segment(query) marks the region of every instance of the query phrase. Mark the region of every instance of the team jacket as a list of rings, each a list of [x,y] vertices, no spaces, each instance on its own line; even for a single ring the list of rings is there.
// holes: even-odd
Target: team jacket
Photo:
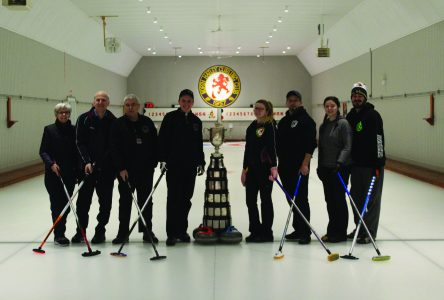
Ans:
[[[201,120],[190,111],[190,112],[186,114],[180,109],[167,113],[164,118],[159,131],[159,161],[165,162],[170,166],[194,166],[205,165],[205,161],[203,149],[202,124]]]
[[[385,165],[384,135],[383,128],[383,122],[379,113],[375,110],[373,105],[369,103],[365,103],[362,109],[358,111],[354,108],[347,114],[346,118],[349,122],[353,132],[351,158],[352,156],[352,164],[357,166],[375,168],[380,167]]]
[[[109,149],[109,139],[111,124],[116,118],[111,112],[107,110],[103,118],[101,119],[95,114],[95,110],[93,107],[91,110],[79,116],[76,125],[76,143],[81,159],[84,164],[91,163],[96,163],[97,168],[112,169],[111,157]]]
[[[313,154],[313,153],[317,146],[316,137],[316,125],[313,119],[311,118],[303,107],[298,107],[295,111],[291,113],[287,111],[285,116],[278,122],[278,135],[277,144],[279,163],[279,167],[300,167],[304,159],[306,153]]]
[[[148,117],[139,114],[138,120],[134,122],[125,116],[119,118],[112,124],[110,135],[110,146],[113,163],[117,171],[127,170],[129,172],[134,171],[139,172],[148,171],[154,168],[157,164],[157,131],[152,120]]]
[[[266,124],[258,123],[255,119],[249,126],[246,131],[246,140],[243,164],[243,168],[266,169],[277,166],[276,147],[276,129],[274,121],[265,123]]]
[[[79,159],[78,156],[75,143],[75,130],[70,121],[64,124],[57,121],[53,124],[45,126],[43,134],[39,153],[45,165],[45,170],[50,171],[52,165],[56,163],[59,165],[62,175],[66,174],[73,177],[77,175]]]

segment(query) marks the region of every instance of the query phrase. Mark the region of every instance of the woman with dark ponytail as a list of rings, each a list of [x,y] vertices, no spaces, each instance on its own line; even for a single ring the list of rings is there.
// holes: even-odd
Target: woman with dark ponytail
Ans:
[[[272,228],[274,216],[273,206],[271,197],[273,181],[277,176],[277,162],[275,137],[276,133],[276,124],[273,118],[273,105],[268,100],[259,100],[255,102],[254,113],[256,120],[251,123],[247,129],[246,134],[246,140],[241,181],[242,185],[246,187],[246,201],[249,217],[249,230],[251,234],[246,238],[246,242],[273,242],[273,233]],[[261,223],[257,204],[257,195],[260,191],[261,205]]]
[[[325,115],[324,120],[319,129],[319,152],[317,173],[323,184],[325,198],[329,219],[327,230],[327,234],[322,237],[323,242],[339,242],[347,240],[348,210],[343,187],[337,175],[338,171],[346,183],[350,174],[349,168],[352,140],[352,132],[349,124],[345,118],[341,117],[339,109],[340,103],[337,97],[330,96],[325,98],[324,103]]]

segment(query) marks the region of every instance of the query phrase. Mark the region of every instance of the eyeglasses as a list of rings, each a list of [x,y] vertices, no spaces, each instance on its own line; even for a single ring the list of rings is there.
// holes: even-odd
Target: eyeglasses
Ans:
[[[66,115],[70,115],[71,112],[69,111],[59,111],[58,114],[60,115],[64,115],[62,114]]]
[[[129,107],[127,108],[132,107],[136,107],[140,105],[138,104],[125,104],[125,107]]]

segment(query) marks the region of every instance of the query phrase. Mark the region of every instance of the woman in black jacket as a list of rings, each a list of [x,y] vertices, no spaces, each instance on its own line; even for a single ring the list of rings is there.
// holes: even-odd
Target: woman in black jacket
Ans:
[[[319,129],[319,147],[318,170],[317,168],[318,176],[323,184],[326,204],[329,217],[329,222],[327,228],[327,234],[322,237],[323,242],[339,242],[347,240],[348,211],[343,187],[337,175],[339,170],[344,182],[348,182],[350,172],[349,168],[352,140],[352,134],[350,126],[347,120],[340,116],[339,110],[340,104],[339,99],[333,96],[325,97],[324,103],[325,115],[324,120]]]
[[[273,117],[273,106],[269,101],[263,100],[259,100],[255,103],[254,112],[256,119],[248,127],[246,133],[246,140],[242,173],[241,178],[242,185],[246,186],[246,203],[248,208],[249,218],[249,226],[250,236],[246,237],[246,242],[269,242],[273,241],[273,234],[272,227],[274,215],[271,195],[272,191],[273,180],[277,177],[277,162],[275,137],[276,133],[276,126]],[[260,222],[257,204],[257,195],[260,191],[261,205],[261,211],[262,223]]]
[[[56,119],[55,123],[45,126],[39,153],[45,165],[45,173],[44,182],[50,198],[50,206],[53,224],[58,217],[68,201],[67,197],[60,179],[62,177],[68,191],[69,195],[72,195],[74,189],[78,167],[78,158],[75,143],[75,130],[70,121],[71,106],[66,103],[60,103],[55,106],[54,111]],[[69,212],[69,209],[54,229],[54,242],[56,245],[65,246],[69,245],[69,240],[65,237],[66,223],[66,216]]]

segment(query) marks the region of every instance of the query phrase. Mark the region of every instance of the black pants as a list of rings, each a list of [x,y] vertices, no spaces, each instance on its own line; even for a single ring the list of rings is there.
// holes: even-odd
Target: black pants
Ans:
[[[273,183],[268,179],[270,171],[265,169],[259,169],[249,168],[246,179],[246,204],[248,209],[249,219],[249,231],[255,235],[264,235],[269,236],[273,234],[272,228],[274,217],[274,213],[271,193],[272,195],[272,187]],[[257,203],[257,198],[258,192],[260,193],[261,205],[261,214],[262,224],[260,221]]]
[[[309,176],[302,176],[295,202],[299,209],[308,221],[310,221],[310,209],[308,197],[308,180]],[[279,166],[279,175],[282,181],[282,183],[289,195],[293,196],[296,186],[298,180],[299,166],[295,166],[294,168],[291,168]],[[311,234],[311,230],[309,226],[305,223],[303,219],[295,209],[293,209],[293,220],[292,225],[296,234],[302,237],[309,237]],[[288,205],[291,205],[290,201]]]
[[[186,234],[188,227],[188,215],[192,205],[191,201],[194,191],[196,175],[197,175],[197,167],[193,166],[171,166],[169,165],[166,173],[167,189],[168,187],[167,198],[167,208],[166,227],[167,237],[176,237]]]
[[[357,206],[360,213],[362,212],[372,178],[375,172],[375,168],[357,167],[352,167],[351,174],[351,189],[350,193]],[[381,205],[381,200],[384,174],[384,170],[382,169],[379,176],[376,180],[368,203],[367,210],[364,215],[364,220],[373,238],[376,238],[378,229]],[[367,236],[367,235],[363,226],[362,225],[360,231],[357,235],[361,236]],[[354,210],[354,223],[357,225],[359,221],[359,217]]]
[[[345,195],[345,190],[334,168],[318,167],[318,175],[322,182],[324,190],[324,194],[329,218],[329,222],[327,228],[327,235],[329,238],[346,239],[348,222],[348,210]],[[342,169],[340,172],[342,178],[347,186],[349,177],[350,171],[346,169]]]
[[[132,205],[133,201],[132,193],[136,190],[137,192],[137,203],[141,211],[152,189],[154,169],[152,169],[145,172],[130,172],[128,178],[131,188],[131,192],[129,189],[128,183],[124,182],[120,176],[118,176],[119,185],[118,186],[120,196],[119,201],[119,225],[118,236],[125,237],[127,236],[129,229]],[[152,211],[153,203],[152,198],[150,198],[142,214],[150,232],[152,229]],[[141,220],[139,220],[139,227],[138,225],[139,232],[145,232],[145,229]]]
[[[111,171],[104,171],[97,168],[92,174],[87,177],[83,186],[79,193],[78,199],[77,200],[76,211],[78,215],[80,225],[86,230],[89,222],[89,212],[92,200],[94,188],[98,197],[99,207],[99,211],[97,218],[98,223],[95,229],[95,233],[105,233],[105,227],[109,220],[112,204],[112,197],[115,177],[115,173]]]
[[[44,180],[45,186],[48,192],[50,199],[50,206],[52,219],[53,223],[54,223],[68,202],[68,200],[62,184],[60,178],[56,177],[58,176],[50,170],[46,170]],[[59,237],[64,236],[66,229],[66,218],[71,209],[68,208],[64,215],[58,223],[54,230],[54,235],[56,238]],[[69,194],[71,196],[73,192],[75,184],[75,178],[74,174],[63,174],[63,179]]]

